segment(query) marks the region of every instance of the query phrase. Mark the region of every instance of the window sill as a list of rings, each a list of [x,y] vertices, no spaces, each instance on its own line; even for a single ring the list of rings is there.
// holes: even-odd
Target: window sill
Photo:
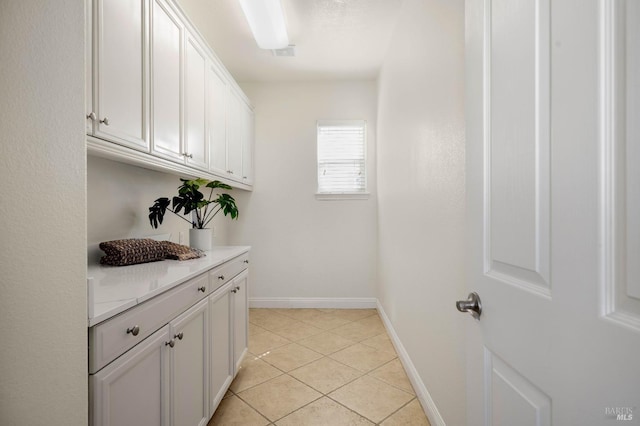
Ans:
[[[368,200],[370,196],[370,192],[359,192],[357,193],[316,193],[315,196],[316,199],[322,201],[352,200]]]

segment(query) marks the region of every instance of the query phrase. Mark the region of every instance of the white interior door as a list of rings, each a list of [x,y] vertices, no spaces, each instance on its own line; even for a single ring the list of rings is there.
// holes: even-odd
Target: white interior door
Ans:
[[[470,247],[468,271],[469,290],[479,293],[483,310],[479,321],[468,318],[468,423],[472,425],[604,425],[626,420],[626,424],[640,424],[640,164],[640,6],[638,0],[467,0],[467,176]]]

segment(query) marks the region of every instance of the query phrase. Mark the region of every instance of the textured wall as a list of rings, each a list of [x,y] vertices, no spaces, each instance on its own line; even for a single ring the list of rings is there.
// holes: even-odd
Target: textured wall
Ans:
[[[84,2],[76,0],[49,2],[24,0],[0,2],[0,154],[0,266],[0,325],[0,425],[86,425],[88,417],[86,299],[86,246],[84,100]]]
[[[376,82],[359,82],[271,83],[243,83],[243,88],[255,106],[256,147],[255,152],[255,185],[253,193],[238,194],[243,218],[229,225],[230,243],[252,245],[252,270],[251,297],[375,297],[376,222],[375,171]],[[316,121],[323,119],[365,119],[368,123],[368,142],[369,188],[372,194],[369,200],[318,201],[314,195],[317,188],[316,141]]]
[[[446,423],[452,425],[465,425],[465,363],[463,337],[463,316],[455,311],[454,300],[465,298],[465,268],[464,114],[464,2],[460,0],[406,0],[379,78],[378,119],[379,299]]]

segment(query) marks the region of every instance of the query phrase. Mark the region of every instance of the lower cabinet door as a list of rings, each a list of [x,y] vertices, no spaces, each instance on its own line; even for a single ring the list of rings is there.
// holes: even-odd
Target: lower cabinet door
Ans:
[[[245,270],[236,277],[233,281],[234,288],[233,303],[233,328],[234,332],[233,347],[233,356],[235,372],[237,372],[241,363],[248,346],[248,270]]]
[[[232,305],[231,290],[234,282],[229,282],[210,296],[209,301],[211,321],[211,340],[210,385],[210,414],[212,416],[223,397],[233,378],[234,374],[232,356],[232,346],[231,319]]]
[[[209,400],[208,396],[209,386],[208,375],[209,353],[209,313],[208,300],[204,299],[171,322],[171,339],[174,343],[170,351],[170,381],[171,385],[170,408],[171,426],[206,426],[209,416]]]
[[[166,425],[163,414],[164,402],[168,390],[165,374],[167,370],[167,352],[164,345],[170,340],[170,327],[166,325],[94,375],[90,377],[91,403],[91,425],[96,426],[120,426],[124,425],[151,426]]]

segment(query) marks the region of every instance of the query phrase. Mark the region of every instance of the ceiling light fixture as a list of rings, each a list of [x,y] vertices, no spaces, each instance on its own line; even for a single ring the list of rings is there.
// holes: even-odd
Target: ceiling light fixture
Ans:
[[[263,49],[279,49],[287,47],[289,43],[282,6],[280,0],[239,0],[241,6],[258,46]]]

